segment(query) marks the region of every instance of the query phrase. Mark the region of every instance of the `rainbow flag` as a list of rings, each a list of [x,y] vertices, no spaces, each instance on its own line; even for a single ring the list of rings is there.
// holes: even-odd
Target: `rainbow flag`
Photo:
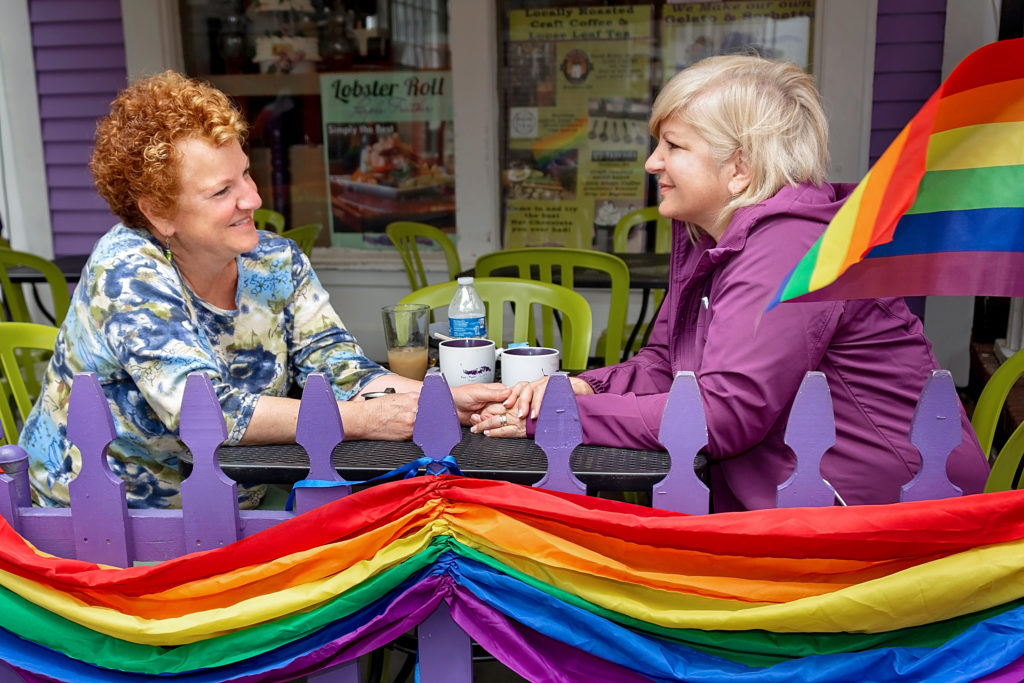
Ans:
[[[457,624],[489,652],[528,680],[629,682],[650,681],[840,682],[925,680],[1006,682],[1024,680],[1024,490],[876,506],[780,509],[693,516],[495,481],[445,476],[409,479],[364,490],[227,546],[153,565],[120,569],[42,554],[0,519],[0,658],[30,681],[118,682],[137,681],[287,681],[348,661],[407,632],[445,602]]]
[[[964,59],[919,111],[869,171],[817,241],[779,289],[771,305],[798,297],[809,300],[925,295],[965,295],[1024,296],[1024,38],[987,44]]]

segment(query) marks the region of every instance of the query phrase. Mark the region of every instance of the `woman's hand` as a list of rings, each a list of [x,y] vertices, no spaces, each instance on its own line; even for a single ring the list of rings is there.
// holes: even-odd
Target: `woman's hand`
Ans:
[[[545,376],[532,382],[522,382],[515,385],[503,403],[503,405],[519,419],[524,419],[528,416],[532,419],[536,419],[545,393],[549,377]],[[570,382],[574,395],[585,395],[594,393],[593,388],[584,380],[577,378],[570,378]]]
[[[346,439],[393,440],[391,441],[411,440],[418,406],[419,391],[405,391],[398,393],[385,395],[368,400],[339,401]]]
[[[513,386],[507,398],[501,403],[489,405],[477,414],[471,416],[471,432],[484,434],[488,436],[511,438],[526,437],[526,419],[536,419],[545,393],[549,377],[544,377],[532,382],[521,382]],[[582,379],[569,378],[575,395],[594,394],[593,388]]]
[[[461,425],[471,425],[471,415],[482,410],[488,405],[503,402],[509,395],[510,389],[501,383],[479,383],[452,387],[451,392]]]

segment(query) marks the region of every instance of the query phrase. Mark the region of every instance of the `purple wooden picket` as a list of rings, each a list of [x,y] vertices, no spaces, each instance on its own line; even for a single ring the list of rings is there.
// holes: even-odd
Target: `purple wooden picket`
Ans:
[[[333,465],[332,455],[334,447],[344,439],[344,430],[335,395],[325,375],[313,374],[308,377],[303,390],[297,421],[296,440],[305,449],[310,461],[307,479],[321,481],[344,482]],[[304,487],[295,489],[295,512],[299,514],[351,493],[351,486],[340,485],[329,487]]]
[[[921,452],[922,464],[915,477],[901,487],[901,501],[916,501],[961,496],[963,491],[948,480],[946,470],[948,455],[962,442],[960,404],[950,371],[936,370],[931,373],[921,393],[910,428],[910,442]]]
[[[68,486],[71,505],[75,513],[71,518],[77,557],[121,567],[129,566],[134,557],[133,538],[129,531],[129,520],[125,495],[126,482],[111,472],[106,456],[107,447],[116,437],[112,416],[95,372],[76,375],[71,389],[67,433],[68,438],[77,446],[81,454],[81,470]]]
[[[566,493],[586,493],[586,485],[572,472],[570,459],[573,450],[584,440],[574,393],[568,376],[564,373],[556,373],[549,378],[538,416],[535,440],[547,456],[547,472],[533,486]]]
[[[832,486],[823,480],[820,471],[820,464],[823,454],[836,442],[834,415],[830,394],[824,372],[808,372],[801,383],[794,401],[787,424],[784,440],[797,456],[795,469],[789,478],[777,487],[776,504],[781,508],[812,506],[821,507],[833,505],[836,500],[836,492]]]
[[[469,683],[473,680],[472,665],[472,639],[455,623],[447,604],[442,600],[435,611],[417,627],[418,657],[418,681],[433,681],[449,683]]]
[[[450,389],[444,377],[439,373],[429,373],[424,379],[419,398],[412,440],[421,448],[425,456],[433,460],[426,468],[429,473],[435,474],[445,471],[446,467],[439,462],[451,454],[452,449],[462,440],[461,428]]]
[[[710,497],[708,488],[697,475],[694,469],[694,460],[700,449],[708,443],[706,418],[695,374],[687,370],[676,373],[666,404],[659,432],[659,440],[670,454],[670,469],[664,478],[652,487],[652,507],[689,514],[703,515],[709,512]]]
[[[351,660],[325,670],[315,673],[307,675],[304,680],[308,683],[361,683],[362,679],[359,660]]]
[[[455,623],[446,604],[442,601],[437,609],[417,627],[419,681],[450,681],[454,683],[469,683],[472,679],[472,642],[468,635]],[[462,439],[461,428],[450,389],[444,377],[439,372],[426,375],[421,389],[413,435],[413,440],[433,462],[427,465],[427,473],[445,472],[445,468],[439,461],[450,455],[452,450]]]
[[[212,384],[205,373],[191,373],[187,377],[181,409],[179,430],[181,439],[191,452],[194,466],[190,475],[181,485],[185,546],[189,552],[210,549],[230,544],[241,538],[241,523],[237,495],[237,483],[225,475],[219,467],[216,454],[217,447],[228,438],[225,420]]]

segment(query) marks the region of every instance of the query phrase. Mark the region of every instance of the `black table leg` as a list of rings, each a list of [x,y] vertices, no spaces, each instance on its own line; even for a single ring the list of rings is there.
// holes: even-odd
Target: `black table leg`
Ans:
[[[57,324],[55,318],[47,309],[41,300],[39,293],[34,282],[31,287],[33,298],[38,307],[45,318],[50,321],[50,323],[56,326]]]
[[[621,360],[624,361],[628,358],[634,343],[645,321],[648,304],[650,289],[644,288],[642,292],[641,306],[636,323],[635,323],[627,341],[623,348],[622,353]],[[646,334],[645,336],[645,344],[646,342]]]
[[[667,291],[653,312],[651,319],[643,338],[641,346],[645,346],[648,342],[653,326],[660,313],[660,308],[664,305],[665,299],[667,296]]]

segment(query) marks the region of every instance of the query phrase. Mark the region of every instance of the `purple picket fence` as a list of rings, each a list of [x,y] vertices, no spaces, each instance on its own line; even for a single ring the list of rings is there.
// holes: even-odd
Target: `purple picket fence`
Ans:
[[[180,435],[193,457],[193,471],[182,484],[182,510],[138,510],[126,508],[125,482],[112,473],[105,458],[106,447],[116,436],[109,407],[94,373],[77,375],[71,391],[68,433],[83,455],[81,472],[70,485],[71,508],[49,509],[31,507],[25,452],[18,446],[0,446],[0,513],[14,529],[42,551],[60,556],[125,567],[135,562],[161,561],[228,544],[352,492],[333,467],[330,454],[345,434],[334,396],[324,375],[311,375],[302,394],[296,437],[310,457],[307,481],[330,482],[334,485],[296,486],[294,511],[238,510],[237,485],[218,468],[217,450],[228,434],[211,382],[203,373],[189,376],[181,409]],[[707,427],[695,375],[682,371],[675,376],[659,434],[671,460],[669,473],[652,487],[652,506],[692,514],[707,514],[710,491],[694,472],[693,461],[707,441]],[[837,493],[819,475],[820,458],[836,440],[830,394],[823,373],[809,372],[804,379],[791,412],[784,439],[798,457],[792,477],[778,487],[778,507],[833,506]],[[945,476],[946,459],[960,439],[959,403],[950,372],[934,371],[924,387],[910,429],[910,439],[922,454],[923,463],[917,475],[902,488],[902,500],[934,499],[961,495]],[[568,377],[552,376],[538,422],[536,440],[548,459],[547,473],[534,486],[570,493],[586,493],[586,488],[571,470],[570,455],[582,441],[580,421]],[[454,622],[443,600],[437,610],[418,626],[420,680],[459,683],[472,680],[472,641]],[[440,375],[427,375],[421,394],[413,441],[424,451],[423,468],[428,473],[444,472],[461,432],[448,386]],[[352,661],[307,678],[311,683],[360,682],[359,662]],[[23,680],[11,670],[0,666],[0,683]]]

